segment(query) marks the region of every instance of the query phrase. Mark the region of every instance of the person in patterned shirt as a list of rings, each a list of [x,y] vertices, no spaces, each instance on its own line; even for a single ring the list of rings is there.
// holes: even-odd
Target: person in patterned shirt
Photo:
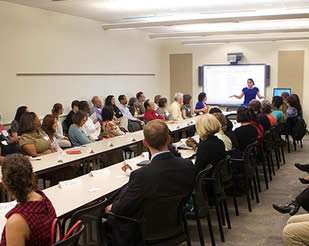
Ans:
[[[18,204],[6,214],[7,221],[4,229],[2,233],[1,246],[10,245],[22,245],[29,246],[50,245],[51,241],[51,228],[53,221],[56,217],[55,209],[50,201],[42,191],[36,189],[36,186],[33,181],[35,180],[31,163],[26,157],[20,154],[14,154],[6,156],[2,161],[2,183],[11,196],[15,198]]]
[[[102,124],[102,129],[104,133],[109,134],[115,136],[119,136],[124,134],[120,129],[116,123],[113,119],[113,112],[111,108],[109,107],[104,107],[101,113],[103,121]]]

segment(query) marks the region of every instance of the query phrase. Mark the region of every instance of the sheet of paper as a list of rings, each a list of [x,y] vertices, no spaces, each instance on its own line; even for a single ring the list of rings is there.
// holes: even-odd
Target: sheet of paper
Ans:
[[[110,170],[109,170],[105,168],[104,169],[96,170],[90,172],[90,176],[94,177],[101,176],[110,176],[111,174]]]
[[[0,211],[1,213],[5,213],[9,211],[14,207],[15,207],[17,203],[16,201],[11,201],[13,202],[6,202],[0,203]]]
[[[74,179],[68,180],[59,182],[58,187],[62,189],[65,188],[71,187],[73,186],[82,184],[82,182],[81,178],[76,178]]]
[[[91,117],[89,117],[92,121],[97,120],[97,117],[95,111],[94,113],[89,116]]]

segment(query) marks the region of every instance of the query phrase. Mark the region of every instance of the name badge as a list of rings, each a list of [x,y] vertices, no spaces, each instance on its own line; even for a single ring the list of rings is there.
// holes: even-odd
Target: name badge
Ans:
[[[46,136],[44,136],[44,138],[47,142],[49,139],[49,138],[46,134]]]
[[[1,141],[2,144],[7,146],[8,145],[7,141]]]
[[[158,116],[157,112],[156,114],[155,112],[155,116]]]

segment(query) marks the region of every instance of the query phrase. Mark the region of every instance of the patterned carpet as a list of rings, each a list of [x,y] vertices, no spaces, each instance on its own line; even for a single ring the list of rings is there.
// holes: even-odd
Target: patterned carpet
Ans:
[[[269,184],[270,188],[267,191],[261,175],[261,181],[262,191],[260,194],[260,203],[252,202],[253,211],[249,214],[245,197],[238,198],[239,209],[240,211],[240,216],[235,216],[234,208],[232,200],[228,200],[229,211],[231,218],[232,229],[224,228],[225,238],[225,243],[221,243],[215,210],[212,210],[211,215],[216,241],[216,245],[235,246],[282,246],[283,244],[281,233],[290,215],[284,215],[279,213],[272,208],[272,203],[283,203],[292,199],[303,190],[307,186],[300,183],[298,177],[304,177],[307,175],[294,167],[294,163],[309,163],[309,138],[307,135],[303,141],[303,150],[298,144],[296,152],[287,153],[285,149],[287,163],[278,170],[276,168],[276,175]],[[194,246],[200,245],[195,221],[191,220],[189,226],[192,244]],[[211,245],[210,241],[206,219],[202,219],[202,223],[206,245]],[[297,213],[306,213],[303,209]]]

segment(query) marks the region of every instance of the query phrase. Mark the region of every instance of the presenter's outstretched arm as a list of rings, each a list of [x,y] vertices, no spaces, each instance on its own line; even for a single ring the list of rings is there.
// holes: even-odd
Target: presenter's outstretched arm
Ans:
[[[241,99],[244,95],[244,93],[243,90],[239,96],[235,95],[230,96],[230,98],[234,97],[238,99]]]
[[[265,99],[265,97],[260,95],[260,92],[257,92],[257,95],[259,99]]]

